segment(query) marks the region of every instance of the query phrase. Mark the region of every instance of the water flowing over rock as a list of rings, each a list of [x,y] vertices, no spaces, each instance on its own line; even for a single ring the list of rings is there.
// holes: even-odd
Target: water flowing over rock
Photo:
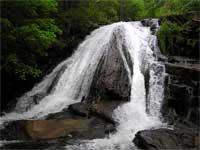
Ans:
[[[137,131],[142,130],[161,125],[160,116],[160,110],[163,97],[163,90],[165,71],[164,65],[158,61],[157,55],[159,51],[157,44],[157,40],[156,36],[152,34],[150,27],[146,27],[139,22],[120,22],[104,26],[92,32],[79,46],[75,53],[69,58],[61,63],[48,75],[30,91],[24,94],[19,100],[14,111],[5,115],[1,118],[1,122],[4,123],[14,120],[25,120],[30,119],[31,126],[30,130],[32,137],[38,137],[40,131],[33,130],[33,124],[39,127],[47,140],[50,136],[46,134],[44,126],[48,124],[53,127],[51,120],[59,116],[61,126],[70,122],[70,112],[77,117],[71,119],[82,119],[90,122],[91,118],[96,117],[98,122],[104,122],[100,128],[96,122],[92,126],[84,125],[83,130],[93,128],[90,136],[84,139],[94,139],[92,140],[84,140],[79,143],[78,141],[68,144],[66,139],[66,149],[100,150],[103,149],[127,149],[127,150],[136,148],[132,141],[133,137]],[[56,134],[50,138],[61,138],[60,133],[64,133],[65,128],[60,128],[63,132],[55,128]],[[38,99],[34,105],[31,97],[35,97],[39,93],[45,93],[43,97]],[[78,124],[77,135],[82,133],[80,124]],[[67,118],[62,118],[62,111],[67,114]],[[50,119],[42,121],[38,124],[38,121],[46,118]],[[106,135],[106,134],[116,130],[114,134]],[[97,134],[96,139],[90,137]],[[148,84],[148,88],[144,87]],[[76,110],[80,107],[80,111]]]
[[[110,41],[110,46],[106,52],[104,54],[100,60],[94,76],[93,82],[91,88],[91,96],[102,97],[105,99],[122,100],[128,100],[130,96],[131,86],[131,77],[133,73],[131,56],[130,55],[126,46],[123,40],[124,34],[123,36],[124,32],[123,26],[118,26],[120,27],[115,28],[113,32],[113,36],[111,40]]]

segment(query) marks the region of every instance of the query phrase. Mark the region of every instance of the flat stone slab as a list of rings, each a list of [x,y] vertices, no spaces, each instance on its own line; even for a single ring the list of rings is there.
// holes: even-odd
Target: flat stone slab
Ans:
[[[85,118],[86,119],[62,119],[40,120],[22,120],[9,122],[5,127],[5,128],[1,130],[1,134],[0,139],[3,140],[47,140],[63,138],[68,139],[88,139],[101,138],[105,137],[108,133],[112,132],[114,127],[113,125],[95,117],[93,117],[89,119]]]
[[[200,64],[186,64],[178,63],[180,64],[165,63],[166,71],[168,73],[173,75],[177,75],[187,78],[192,79],[196,81],[199,81],[200,71]]]

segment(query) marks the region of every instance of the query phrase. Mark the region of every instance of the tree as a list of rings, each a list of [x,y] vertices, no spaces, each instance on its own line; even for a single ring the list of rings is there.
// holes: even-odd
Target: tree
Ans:
[[[120,7],[121,11],[120,12],[122,17],[121,18],[122,20],[129,21],[138,20],[142,18],[144,18],[144,17],[146,14],[145,8],[145,4],[143,0],[124,0],[126,1],[120,0],[120,5],[121,3]]]
[[[54,0],[28,0],[24,1],[11,1],[13,2],[6,1],[2,1],[1,4],[4,13],[2,13],[1,25],[2,45],[2,55],[1,60],[2,64],[1,71],[2,69],[9,73],[14,73],[20,78],[24,80],[26,79],[26,76],[38,77],[42,74],[42,70],[38,66],[37,62],[39,58],[43,57],[47,57],[47,53],[46,50],[50,47],[52,43],[56,41],[57,35],[62,33],[55,23],[55,20],[51,16],[51,14],[56,13],[57,9],[57,2]]]

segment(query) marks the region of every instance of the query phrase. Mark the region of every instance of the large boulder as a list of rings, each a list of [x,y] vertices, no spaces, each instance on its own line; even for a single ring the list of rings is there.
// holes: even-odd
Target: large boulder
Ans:
[[[152,150],[169,149],[198,149],[200,145],[199,139],[200,137],[199,136],[198,129],[196,130],[193,128],[182,128],[184,127],[176,129],[173,130],[164,128],[151,130],[146,130],[140,131],[136,134],[134,139],[133,141],[139,148]]]
[[[101,100],[96,100],[98,101],[94,101],[90,107],[89,110],[90,108],[90,113],[96,115],[101,118],[113,124],[116,124],[116,120],[113,117],[113,112],[115,109],[116,108],[124,102],[117,101],[111,100],[113,101]]]
[[[68,108],[70,112],[76,115],[84,117],[88,117],[89,113],[89,104],[80,102],[79,103],[71,104]]]
[[[76,115],[73,117],[77,116],[91,118],[89,117],[95,116],[102,119],[103,120],[112,124],[116,124],[116,122],[114,118],[113,117],[113,111],[120,105],[124,103],[123,101],[107,100],[98,99],[96,100],[92,100],[91,103],[87,103],[79,102],[80,103],[71,104],[68,109],[70,113]]]
[[[113,34],[113,38],[110,42],[109,48],[108,49],[101,58],[95,73],[91,87],[91,90],[89,95],[93,97],[97,97],[99,96],[107,100],[123,100],[127,101],[129,99],[131,88],[131,84],[130,79],[133,73],[132,70],[132,61],[128,51],[124,43],[119,43],[119,41],[124,41],[118,39],[123,32],[120,27],[116,28]],[[128,72],[126,67],[128,67],[130,71]]]
[[[28,121],[25,126],[25,129],[27,133],[31,139],[49,139],[62,137],[69,136],[74,132],[78,130],[87,130],[88,128],[88,126],[89,120],[83,120],[77,119],[79,120],[73,119],[67,119],[63,120],[38,120]]]
[[[114,127],[113,125],[95,117],[91,117],[90,119],[85,118],[73,119],[62,119],[40,120],[22,120],[10,122],[6,125],[4,129],[1,129],[1,137],[0,135],[1,140],[49,140],[54,139],[65,138],[66,140],[71,139],[85,139],[104,138],[107,133],[112,132],[112,127]]]

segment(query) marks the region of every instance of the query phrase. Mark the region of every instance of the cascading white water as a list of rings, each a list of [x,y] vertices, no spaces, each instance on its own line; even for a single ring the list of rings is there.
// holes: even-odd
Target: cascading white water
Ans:
[[[112,37],[117,35],[117,46],[123,58],[125,67],[129,75],[129,79],[131,80],[131,101],[117,108],[114,112],[113,116],[119,124],[116,133],[104,139],[98,139],[87,141],[83,141],[83,143],[79,145],[70,145],[66,146],[67,149],[97,150],[134,149],[135,147],[132,141],[136,132],[139,130],[145,129],[161,125],[160,118],[160,108],[163,94],[164,74],[164,67],[160,63],[156,61],[156,58],[153,54],[153,49],[157,48],[156,36],[152,35],[149,27],[145,27],[139,22],[120,22],[105,26],[104,26],[96,30],[89,36],[86,39],[78,48],[74,55],[56,67],[51,74],[45,77],[43,81],[37,85],[29,92],[20,98],[16,108],[16,111],[8,114],[1,118],[1,121],[15,120],[19,119],[36,118],[40,118],[50,113],[58,112],[65,108],[70,104],[80,101],[81,97],[88,94],[93,76],[101,57],[109,48]],[[46,91],[55,77],[57,73],[64,65],[66,68],[60,77],[58,82],[49,95],[42,99],[39,104],[22,113],[16,112],[19,110],[27,107],[28,97],[40,92]],[[130,69],[122,52],[121,53],[122,45],[124,43],[130,55],[133,63],[133,75],[131,78]],[[149,93],[146,97],[145,86],[145,82],[143,73],[149,69],[150,71]],[[150,110],[148,115],[146,109]]]
[[[103,139],[97,139],[85,142],[79,145],[67,145],[66,147],[67,149],[78,150],[113,150],[117,149],[122,150],[128,150],[137,149],[134,145],[132,141],[137,131],[153,127],[157,127],[162,125],[160,118],[160,112],[161,102],[163,98],[164,76],[165,71],[163,65],[156,61],[156,58],[153,54],[153,49],[157,48],[156,36],[151,34],[150,28],[142,26],[141,22],[136,22],[132,23],[119,23],[118,27],[121,26],[123,27],[124,36],[121,40],[125,41],[125,43],[132,58],[133,66],[133,70],[134,74],[132,78],[131,101],[123,105],[118,107],[115,111],[113,115],[116,120],[119,124],[117,128],[117,132],[107,138]],[[144,75],[141,73],[146,71],[148,68],[150,71],[150,75],[148,101],[148,105],[146,105],[146,99]],[[149,110],[149,114],[146,113],[147,106]]]
[[[92,32],[90,36],[88,36],[84,42],[80,44],[78,48],[74,54],[68,59],[58,65],[50,74],[45,77],[43,81],[34,87],[31,91],[26,93],[21,97],[19,99],[14,112],[7,114],[1,118],[1,122],[12,120],[26,119],[35,118],[40,118],[50,113],[60,112],[69,105],[73,103],[79,102],[83,96],[87,96],[93,76],[98,64],[100,59],[104,52],[108,50],[110,44],[111,36],[113,35],[113,31],[112,31],[117,24],[113,24],[111,25],[102,27]],[[60,69],[64,67],[66,68],[62,75],[60,77],[58,82],[53,89],[49,95],[43,98],[39,104],[34,106],[26,111],[29,104],[29,98],[37,93],[46,92],[55,78]],[[20,111],[23,110],[23,112]]]

